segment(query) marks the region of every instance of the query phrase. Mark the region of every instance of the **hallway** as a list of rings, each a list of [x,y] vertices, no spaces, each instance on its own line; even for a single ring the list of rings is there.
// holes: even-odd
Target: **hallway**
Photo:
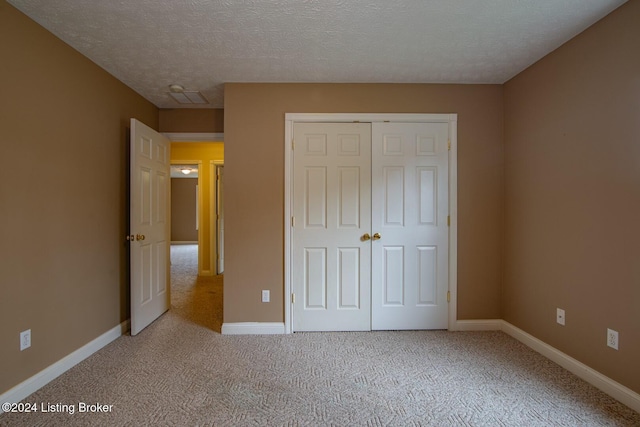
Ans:
[[[209,277],[197,275],[198,245],[171,245],[171,311],[176,315],[191,322],[220,333],[223,319],[223,274]]]

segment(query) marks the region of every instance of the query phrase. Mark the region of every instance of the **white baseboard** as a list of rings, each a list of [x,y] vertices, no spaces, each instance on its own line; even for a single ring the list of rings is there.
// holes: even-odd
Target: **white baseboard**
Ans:
[[[267,334],[284,334],[285,330],[284,323],[272,322],[240,322],[236,323],[223,323],[222,328],[222,335],[244,335]]]
[[[500,319],[484,319],[480,320],[457,320],[452,331],[487,331],[502,330],[502,325],[503,321]]]
[[[511,324],[502,320],[502,331],[516,339],[574,374],[634,410],[640,413],[640,394],[609,378],[595,370],[540,340]]]
[[[129,330],[129,320],[128,320],[115,327],[78,349],[58,361],[12,388],[0,396],[0,402],[17,403],[24,399],[62,374],[121,336]],[[0,408],[0,415],[4,412]]]

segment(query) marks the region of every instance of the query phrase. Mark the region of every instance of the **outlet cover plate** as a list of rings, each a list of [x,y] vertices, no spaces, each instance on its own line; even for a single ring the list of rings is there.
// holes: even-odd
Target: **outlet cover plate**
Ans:
[[[22,351],[30,347],[31,345],[31,330],[29,329],[20,333],[20,351]]]
[[[607,329],[607,346],[612,348],[616,350],[618,350],[618,343],[619,345],[618,338],[618,332],[614,330],[610,329]]]
[[[557,323],[564,326],[565,324],[565,312],[563,309],[557,308]]]
[[[270,302],[270,291],[268,290],[262,290],[262,302]]]

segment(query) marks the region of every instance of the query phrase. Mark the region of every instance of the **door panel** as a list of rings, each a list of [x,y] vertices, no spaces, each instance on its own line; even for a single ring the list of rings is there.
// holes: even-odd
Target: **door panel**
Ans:
[[[448,123],[374,123],[372,146],[372,233],[380,233],[381,239],[372,242],[372,329],[446,329],[448,324],[448,309],[446,295],[448,287],[448,227],[446,221],[448,210]]]
[[[292,288],[297,300],[293,307],[293,327],[294,331],[370,330],[370,243],[361,239],[362,235],[370,232],[371,213],[370,182],[371,177],[370,124],[350,123],[339,124],[311,123],[295,123],[294,130],[293,213],[296,223],[292,230]]]
[[[130,197],[130,237],[131,303],[131,334],[135,335],[169,309],[170,301],[169,274],[169,252],[170,230],[169,211],[170,207],[169,170],[169,157],[170,143],[166,138],[133,118],[131,122]]]

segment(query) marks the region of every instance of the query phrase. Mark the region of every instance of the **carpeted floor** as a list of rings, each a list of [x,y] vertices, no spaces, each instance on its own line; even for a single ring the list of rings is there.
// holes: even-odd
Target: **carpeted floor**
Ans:
[[[222,277],[198,280],[192,247],[173,247],[172,252],[172,309],[136,337],[123,336],[29,397],[24,402],[73,405],[75,413],[57,413],[5,414],[0,416],[0,426],[165,426],[503,426],[640,426],[640,414],[633,411],[501,332],[456,332],[432,331],[341,333],[302,333],[278,336],[223,336],[219,334],[222,317]],[[107,413],[79,413],[80,402],[113,405]]]

